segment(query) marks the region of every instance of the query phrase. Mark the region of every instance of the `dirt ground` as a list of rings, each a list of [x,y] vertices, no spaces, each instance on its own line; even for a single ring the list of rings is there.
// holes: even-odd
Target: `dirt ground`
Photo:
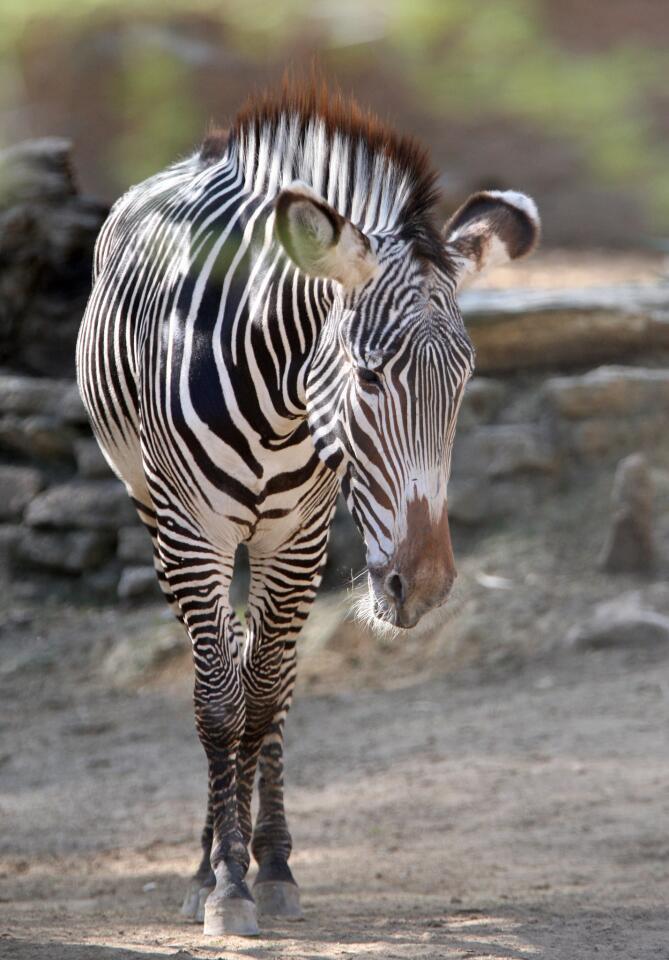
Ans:
[[[141,649],[144,637],[174,631],[158,607],[134,611],[22,603],[5,612],[0,675],[0,873],[0,956],[5,960],[126,960],[168,956],[187,958],[412,958],[509,958],[661,960],[669,955],[669,650],[660,646],[578,651],[564,645],[564,632],[596,602],[636,588],[669,604],[665,567],[654,585],[593,573],[601,513],[583,496],[579,512],[572,493],[569,512],[558,494],[534,528],[528,517],[522,534],[504,529],[475,543],[458,543],[461,585],[450,615],[431,632],[379,642],[342,620],[340,598],[324,598],[303,640],[301,685],[288,724],[287,808],[294,839],[292,866],[302,888],[305,922],[264,922],[260,939],[205,940],[199,927],[181,922],[178,911],[187,878],[194,868],[205,796],[205,763],[192,724],[187,653],[173,654],[161,668],[127,672],[122,650]]]

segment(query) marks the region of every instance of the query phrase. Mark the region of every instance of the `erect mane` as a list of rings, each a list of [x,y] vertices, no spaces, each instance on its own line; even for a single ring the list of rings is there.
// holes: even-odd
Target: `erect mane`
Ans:
[[[228,132],[213,129],[203,143],[200,155],[205,162],[215,163],[226,153],[236,153],[247,166],[247,180],[255,175],[266,178],[268,189],[275,190],[295,179],[303,180],[316,189],[343,214],[362,227],[390,230],[415,241],[419,253],[436,260],[442,244],[431,216],[438,198],[437,175],[429,160],[427,151],[411,137],[399,134],[373,114],[339,92],[331,92],[324,83],[284,81],[280,93],[266,92],[250,97]]]

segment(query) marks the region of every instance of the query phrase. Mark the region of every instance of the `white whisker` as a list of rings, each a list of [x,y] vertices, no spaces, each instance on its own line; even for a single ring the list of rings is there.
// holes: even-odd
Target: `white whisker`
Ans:
[[[353,574],[351,571],[349,588],[354,588],[359,581],[363,578],[366,578],[368,574],[367,568],[363,567],[357,574]]]
[[[369,629],[378,636],[388,640],[394,638],[404,632],[388,621],[379,619],[376,611],[384,613],[382,602],[375,598],[367,586],[352,587],[349,593],[353,615],[355,620],[367,629]]]

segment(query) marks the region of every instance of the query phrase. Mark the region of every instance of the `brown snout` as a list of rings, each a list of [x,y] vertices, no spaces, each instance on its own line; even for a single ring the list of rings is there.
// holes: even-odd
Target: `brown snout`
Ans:
[[[369,568],[372,588],[376,599],[375,610],[377,616],[400,627],[407,628],[414,626],[427,611],[444,603],[450,593],[456,574],[446,506],[436,520],[431,517],[428,501],[423,498],[410,502],[407,512],[407,535],[386,564]]]

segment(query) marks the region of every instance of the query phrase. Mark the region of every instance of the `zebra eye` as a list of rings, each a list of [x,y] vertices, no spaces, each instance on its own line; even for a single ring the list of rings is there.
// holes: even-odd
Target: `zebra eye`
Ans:
[[[374,371],[367,368],[357,367],[356,372],[359,380],[363,383],[376,386],[380,386],[381,382],[380,376]]]

